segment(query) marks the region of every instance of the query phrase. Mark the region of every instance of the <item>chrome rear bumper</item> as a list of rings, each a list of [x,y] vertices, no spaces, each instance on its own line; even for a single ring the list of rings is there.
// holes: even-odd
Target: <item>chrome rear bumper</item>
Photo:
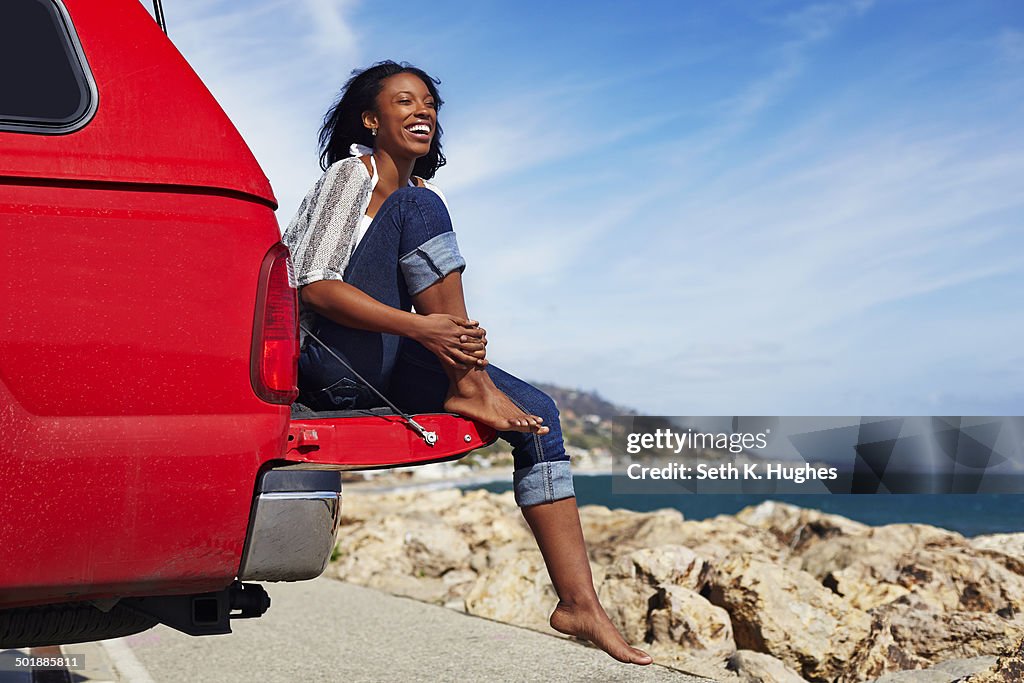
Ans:
[[[254,581],[298,581],[317,578],[326,568],[335,544],[341,515],[341,473],[336,471],[282,469],[262,473],[257,484],[246,541],[239,572],[239,579]]]

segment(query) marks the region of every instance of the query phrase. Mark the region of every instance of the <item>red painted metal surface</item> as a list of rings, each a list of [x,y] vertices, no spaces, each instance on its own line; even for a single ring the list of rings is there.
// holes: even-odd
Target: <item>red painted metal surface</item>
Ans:
[[[8,484],[0,503],[0,544],[6,561],[0,563],[0,602],[75,596],[91,585],[89,595],[215,590],[230,582],[240,562],[256,474],[261,464],[284,453],[289,407],[271,405],[256,398],[250,382],[250,353],[259,266],[278,233],[273,213],[265,204],[218,196],[92,188],[0,186],[0,231],[7,247],[0,254],[0,434],[0,478]]]
[[[138,0],[64,0],[99,91],[99,105],[94,117],[82,130],[66,135],[40,135],[0,132],[0,177],[73,181],[93,181],[177,185],[209,190],[245,193],[272,205],[275,201],[269,183],[241,136],[201,81]]]
[[[289,432],[289,447],[286,458],[290,461],[330,466],[340,469],[363,469],[412,465],[450,459],[493,442],[497,436],[494,430],[459,416],[448,414],[415,415],[416,422],[437,436],[437,442],[431,446],[401,417],[396,415],[293,420]]]
[[[263,257],[279,239],[271,191],[253,156],[218,105],[137,0],[66,1],[98,88],[100,104],[93,120],[80,131],[62,136],[0,132],[0,397],[0,521],[0,605],[30,604],[71,598],[178,593],[221,589],[235,577],[244,544],[253,489],[259,467],[285,453],[290,409],[257,399],[250,382],[250,359],[258,276]]]
[[[265,254],[280,240],[269,185],[246,145],[203,85],[136,0],[67,0],[66,4],[98,86],[99,107],[93,120],[79,132],[63,135],[0,132],[0,382],[0,478],[6,487],[0,499],[0,608],[76,599],[201,592],[222,589],[237,575],[257,473],[271,463],[341,468],[403,465],[455,457],[494,438],[472,422],[448,415],[422,416],[422,423],[441,437],[432,449],[395,417],[289,421],[289,406],[264,402],[253,391],[250,369],[259,274]]]

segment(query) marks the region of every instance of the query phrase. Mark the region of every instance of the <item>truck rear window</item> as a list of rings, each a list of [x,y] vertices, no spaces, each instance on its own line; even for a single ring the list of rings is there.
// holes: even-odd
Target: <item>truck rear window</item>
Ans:
[[[56,0],[1,0],[0,5],[0,130],[42,133],[68,133],[87,123],[96,105],[95,88],[78,41],[65,10]]]

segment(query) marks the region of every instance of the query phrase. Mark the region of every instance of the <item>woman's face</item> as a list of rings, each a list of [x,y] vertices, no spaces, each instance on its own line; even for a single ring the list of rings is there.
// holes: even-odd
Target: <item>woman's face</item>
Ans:
[[[400,73],[389,77],[382,82],[382,88],[377,97],[377,112],[368,111],[363,114],[363,124],[370,128],[378,128],[374,147],[386,150],[392,157],[416,159],[427,154],[436,130],[437,116],[435,100],[424,82],[413,73]]]

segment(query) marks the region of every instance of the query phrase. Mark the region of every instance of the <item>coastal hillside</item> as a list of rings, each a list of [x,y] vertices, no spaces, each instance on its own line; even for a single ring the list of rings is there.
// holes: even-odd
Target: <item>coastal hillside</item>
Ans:
[[[534,383],[537,387],[546,392],[555,402],[563,416],[567,416],[589,420],[608,421],[617,416],[638,414],[635,410],[616,405],[605,399],[594,390],[570,389],[547,383]]]
[[[570,389],[547,383],[535,383],[536,386],[552,397],[559,409],[563,437],[568,448],[580,449],[574,454],[578,457],[594,456],[601,458],[610,455],[612,443],[612,419],[617,416],[637,414],[635,410],[616,405],[605,399],[594,390]]]

